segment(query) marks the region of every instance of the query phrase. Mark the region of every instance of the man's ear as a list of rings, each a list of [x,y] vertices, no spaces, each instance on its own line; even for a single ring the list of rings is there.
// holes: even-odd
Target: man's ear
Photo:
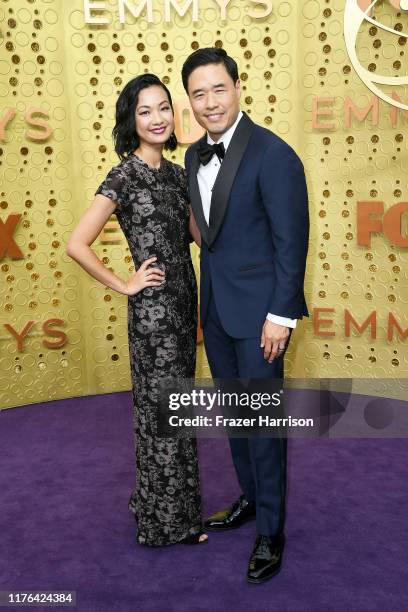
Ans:
[[[237,91],[239,98],[241,97],[241,86],[240,79],[238,79],[235,84],[235,88]]]

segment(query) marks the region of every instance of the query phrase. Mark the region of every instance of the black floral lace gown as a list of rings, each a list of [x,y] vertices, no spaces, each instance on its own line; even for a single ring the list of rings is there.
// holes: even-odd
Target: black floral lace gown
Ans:
[[[136,451],[136,486],[129,500],[129,509],[135,514],[138,525],[137,539],[139,543],[155,546],[176,543],[189,534],[197,533],[201,527],[200,495],[196,440],[192,438],[161,438],[157,436],[154,416],[158,403],[158,382],[164,377],[193,378],[195,373],[197,311],[196,281],[189,250],[189,213],[185,170],[180,166],[162,158],[160,169],[154,169],[132,153],[111,170],[97,191],[116,202],[115,214],[126,238],[136,267],[148,258],[156,256],[158,266],[165,271],[166,279],[162,286],[146,288],[137,295],[128,297],[128,332],[134,408],[133,417]]]

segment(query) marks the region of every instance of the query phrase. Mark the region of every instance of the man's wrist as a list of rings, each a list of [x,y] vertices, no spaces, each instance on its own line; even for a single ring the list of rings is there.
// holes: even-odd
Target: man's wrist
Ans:
[[[271,322],[280,325],[292,328],[295,328],[297,324],[297,319],[293,319],[272,314],[273,313],[268,313],[266,318]]]

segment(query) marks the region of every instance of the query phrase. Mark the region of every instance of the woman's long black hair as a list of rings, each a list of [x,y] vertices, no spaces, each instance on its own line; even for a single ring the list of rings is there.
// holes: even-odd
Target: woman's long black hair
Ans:
[[[112,132],[116,152],[121,160],[138,148],[140,141],[139,137],[136,131],[135,118],[135,110],[138,102],[139,92],[144,89],[153,85],[157,85],[163,88],[167,95],[171,108],[174,113],[171,95],[168,89],[156,75],[148,74],[139,75],[128,82],[120,94],[116,104],[116,122]],[[177,148],[177,140],[174,132],[165,144],[164,148],[173,151]]]

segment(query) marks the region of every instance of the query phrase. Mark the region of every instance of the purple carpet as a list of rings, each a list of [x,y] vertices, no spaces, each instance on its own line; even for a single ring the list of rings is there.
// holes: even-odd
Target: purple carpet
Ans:
[[[290,439],[286,530],[287,542],[281,574],[262,585],[248,585],[244,577],[255,534],[253,523],[226,534],[212,534],[208,545],[191,547],[178,545],[150,550],[135,544],[135,522],[126,505],[134,480],[133,434],[131,428],[131,394],[127,393],[71,399],[0,411],[1,472],[0,477],[0,590],[76,590],[78,610],[89,612],[205,611],[334,610],[408,610],[408,478],[408,440]],[[206,514],[229,504],[239,493],[225,440],[200,440],[200,453],[204,509]],[[32,609],[74,609],[37,607]]]

